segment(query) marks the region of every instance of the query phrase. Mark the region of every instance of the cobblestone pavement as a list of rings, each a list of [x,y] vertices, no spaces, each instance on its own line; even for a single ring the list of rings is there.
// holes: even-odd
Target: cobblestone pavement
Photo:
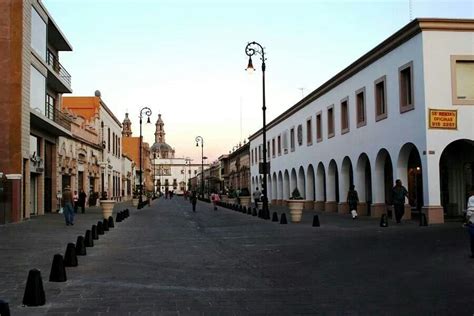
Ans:
[[[469,259],[468,235],[458,222],[420,228],[416,222],[404,222],[400,225],[391,224],[386,228],[380,228],[376,219],[362,218],[351,220],[350,216],[309,211],[304,213],[302,223],[282,225],[222,208],[214,212],[208,203],[198,202],[196,214],[191,211],[191,205],[180,196],[171,200],[156,200],[151,206],[138,211],[126,204],[116,205],[114,212],[129,206],[132,215],[95,241],[95,246],[87,249],[87,256],[79,257],[79,267],[67,268],[68,281],[63,283],[48,282],[50,267],[54,253],[64,253],[67,243],[74,241],[101,218],[99,209],[90,209],[84,214],[78,214],[75,226],[66,226],[61,215],[47,214],[22,223],[0,226],[0,298],[10,302],[11,315],[308,315],[472,315],[474,311],[472,294],[474,275],[474,259]],[[28,272],[32,267],[41,269],[46,296],[46,305],[38,307],[23,307],[21,302]],[[313,214],[320,214],[321,227],[311,227]]]

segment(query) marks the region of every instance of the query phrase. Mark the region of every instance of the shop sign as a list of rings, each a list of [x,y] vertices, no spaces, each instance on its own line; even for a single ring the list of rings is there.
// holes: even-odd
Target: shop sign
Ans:
[[[433,109],[429,109],[429,129],[446,129],[457,130],[457,110],[447,110]]]

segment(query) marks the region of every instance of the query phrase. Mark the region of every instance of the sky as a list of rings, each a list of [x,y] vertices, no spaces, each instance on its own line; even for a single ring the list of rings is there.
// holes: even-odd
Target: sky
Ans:
[[[99,89],[103,100],[121,122],[129,112],[134,137],[139,135],[139,112],[145,105],[152,109],[151,124],[143,124],[144,140],[153,145],[155,124],[160,112],[165,124],[166,142],[176,149],[176,157],[191,157],[195,163],[200,162],[201,148],[196,147],[195,138],[200,135],[204,140],[204,154],[210,162],[227,153],[262,127],[262,83],[261,62],[258,57],[252,59],[257,71],[251,76],[245,70],[248,60],[244,50],[248,42],[255,41],[264,46],[266,57],[266,85],[267,123],[364,54],[408,23],[411,17],[474,18],[474,1],[411,1],[390,1],[244,0],[42,0],[72,46],[73,52],[60,52],[60,62],[71,75],[74,96],[91,96]]]

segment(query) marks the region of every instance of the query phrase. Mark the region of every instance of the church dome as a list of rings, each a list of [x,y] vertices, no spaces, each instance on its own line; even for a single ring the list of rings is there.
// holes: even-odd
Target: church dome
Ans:
[[[153,152],[166,152],[166,151],[170,152],[172,151],[172,147],[166,143],[159,143],[155,142],[150,149]]]

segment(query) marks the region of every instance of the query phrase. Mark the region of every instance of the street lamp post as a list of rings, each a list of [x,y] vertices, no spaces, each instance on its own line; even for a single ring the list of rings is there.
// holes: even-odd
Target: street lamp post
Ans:
[[[140,209],[142,206],[143,184],[142,175],[142,118],[144,113],[147,117],[148,115],[147,122],[147,123],[151,123],[150,121],[150,117],[152,113],[151,109],[147,107],[143,107],[140,111],[139,119],[140,131],[139,152],[139,164],[140,168],[139,179],[140,184],[139,185],[140,191],[138,208]]]
[[[265,60],[266,62],[264,47],[258,43],[254,41],[247,44],[245,48],[245,52],[249,59],[248,65],[246,70],[250,73],[255,70],[252,63],[252,56],[259,53],[262,63],[262,67],[261,65],[262,73],[263,103],[262,107],[263,117],[263,126],[262,130],[263,144],[263,165],[261,168],[259,165],[259,173],[263,174],[262,190],[263,196],[262,206],[263,208],[262,212],[265,219],[269,219],[270,215],[268,207],[267,182],[267,176],[269,169],[267,165],[267,159],[266,136],[266,107],[265,84],[265,73],[266,67]]]
[[[203,151],[203,144],[204,142],[202,137],[201,136],[197,136],[195,140],[196,141],[196,145],[198,148],[199,144],[200,141],[201,145],[201,190],[202,198],[204,198],[204,175],[203,162],[204,158]]]

